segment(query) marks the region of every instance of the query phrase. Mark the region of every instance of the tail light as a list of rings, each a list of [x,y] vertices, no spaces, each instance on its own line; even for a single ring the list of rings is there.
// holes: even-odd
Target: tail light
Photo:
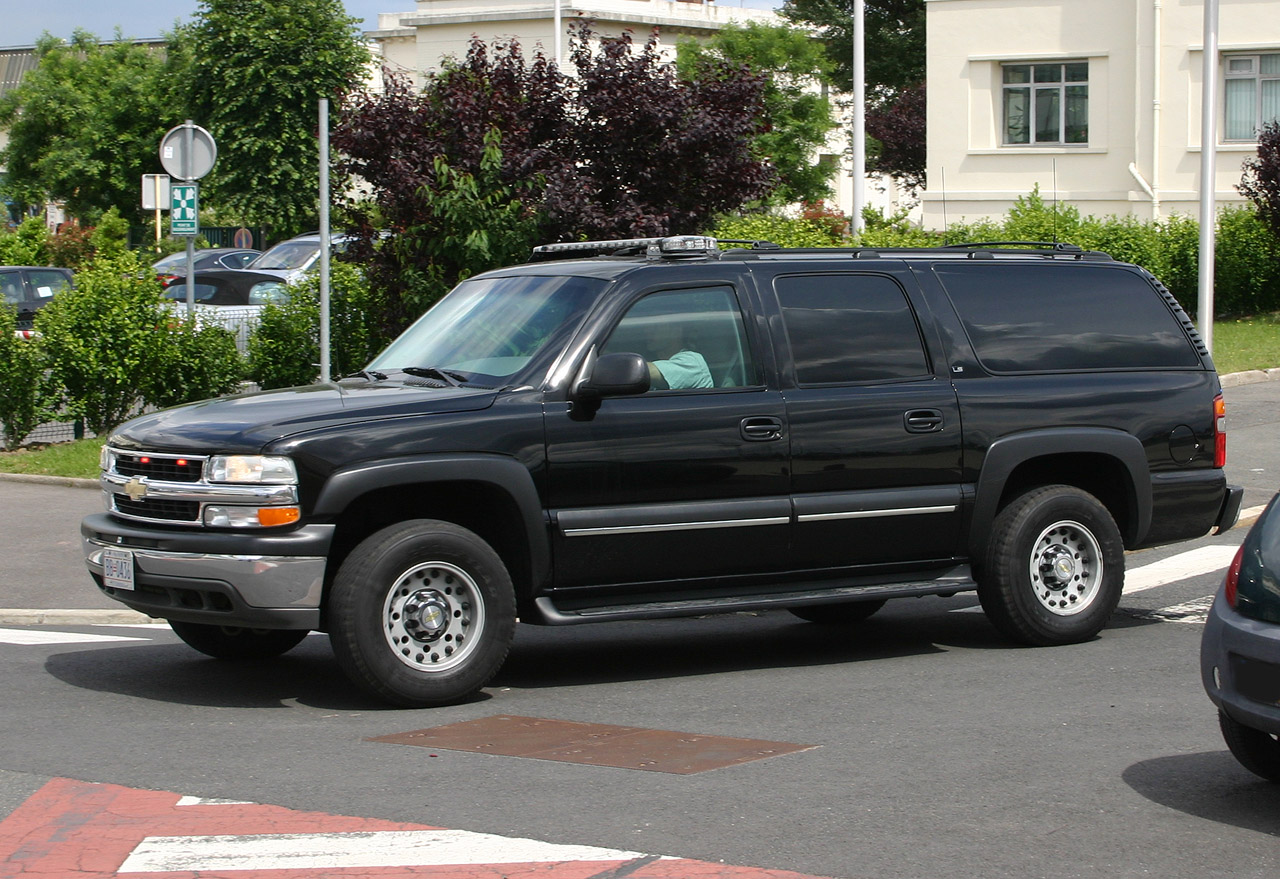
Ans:
[[[1226,431],[1225,398],[1220,394],[1215,397],[1213,405],[1214,411],[1213,435],[1214,441],[1214,466],[1220,468],[1224,467],[1226,462]]]
[[[1225,598],[1229,606],[1236,607],[1237,603],[1237,596],[1238,582],[1244,555],[1244,546],[1241,545],[1228,569],[1224,582]]]

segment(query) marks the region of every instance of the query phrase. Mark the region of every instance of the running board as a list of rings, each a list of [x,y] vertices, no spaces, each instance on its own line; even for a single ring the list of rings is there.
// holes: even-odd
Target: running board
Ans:
[[[543,623],[549,625],[569,625],[618,620],[665,618],[804,606],[932,595],[950,596],[956,593],[977,590],[966,566],[948,571],[946,575],[932,580],[883,584],[831,586],[746,595],[663,600],[622,605],[589,606],[566,609],[557,608],[553,596],[540,596],[533,600]]]

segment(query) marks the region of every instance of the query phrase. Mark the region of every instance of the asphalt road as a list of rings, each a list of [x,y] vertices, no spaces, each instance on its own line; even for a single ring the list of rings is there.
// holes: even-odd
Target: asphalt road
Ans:
[[[428,712],[387,709],[363,697],[340,675],[325,638],[316,635],[277,662],[248,666],[205,660],[162,628],[74,625],[16,626],[21,631],[117,636],[135,640],[53,644],[0,644],[0,817],[53,776],[568,843],[609,847],[847,879],[937,877],[1273,877],[1280,872],[1280,791],[1242,770],[1226,751],[1198,677],[1198,616],[1222,577],[1216,569],[1125,596],[1111,625],[1092,643],[1040,650],[1009,647],[994,631],[969,595],[894,601],[854,633],[802,623],[784,612],[549,629],[521,626],[508,664],[480,699]],[[735,766],[687,775],[383,743],[373,738],[506,714],[813,746]],[[81,568],[75,523],[99,502],[94,490],[2,482],[0,520],[6,522],[0,607],[106,609]],[[1280,470],[1280,381],[1228,388],[1229,474],[1253,507],[1272,497]],[[1130,571],[1201,548],[1238,544],[1243,528],[1228,534],[1129,555]]]

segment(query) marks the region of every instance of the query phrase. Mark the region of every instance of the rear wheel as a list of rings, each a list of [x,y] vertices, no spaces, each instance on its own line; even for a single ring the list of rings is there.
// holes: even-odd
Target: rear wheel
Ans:
[[[169,625],[178,637],[198,651],[218,659],[239,660],[264,659],[281,655],[296,646],[309,634],[309,630],[273,630],[191,623],[170,620]]]
[[[800,619],[819,624],[836,626],[853,625],[864,621],[874,614],[885,605],[886,600],[875,600],[830,604],[799,606],[788,608],[791,613]]]
[[[1219,721],[1223,737],[1230,751],[1240,764],[1253,773],[1273,783],[1280,783],[1280,739],[1275,735],[1249,727],[1239,723],[1220,710]]]
[[[1122,596],[1124,572],[1123,544],[1118,528],[1106,507],[1091,494],[1073,487],[1058,485],[1034,489],[1010,502],[996,517],[984,561],[980,566],[979,599],[988,618],[1007,637],[1027,644],[1044,646],[1082,642],[1095,636],[1107,622]]]
[[[360,543],[338,570],[329,599],[330,638],[340,666],[355,683],[381,699],[407,707],[427,707],[455,702],[475,694],[498,671],[506,656],[515,630],[514,588],[501,558],[477,535],[453,524],[432,520],[413,520],[385,528]]]

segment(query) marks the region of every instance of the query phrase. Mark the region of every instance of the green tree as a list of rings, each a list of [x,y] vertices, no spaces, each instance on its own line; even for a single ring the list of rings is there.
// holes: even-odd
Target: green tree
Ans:
[[[47,35],[37,42],[38,65],[0,101],[0,127],[9,131],[9,143],[0,153],[0,165],[7,167],[0,191],[21,204],[40,204],[49,199],[63,202],[71,214],[93,223],[110,206],[137,206],[140,175],[155,171],[157,146],[166,128],[174,123],[166,83],[172,80],[170,63],[162,52],[123,40],[119,33],[113,42],[101,42],[87,31],[77,30],[69,43]]]
[[[695,80],[715,72],[708,59],[714,57],[745,66],[755,73],[767,77],[763,95],[764,128],[754,139],[755,150],[773,164],[780,182],[769,201],[776,203],[815,202],[832,197],[830,178],[837,169],[817,156],[836,124],[824,86],[830,85],[832,64],[821,43],[816,43],[806,30],[786,25],[777,26],[751,22],[744,25],[728,24],[705,44],[687,38],[678,44],[678,68],[683,79]]]
[[[923,183],[925,148],[925,0],[866,0],[864,20],[866,127],[868,138],[868,168],[891,174],[911,185]],[[852,81],[853,29],[852,0],[787,0],[781,11],[787,19],[816,28],[832,65],[837,90],[849,92]]]
[[[178,28],[170,52],[183,67],[188,117],[210,131],[218,145],[218,161],[207,179],[205,199],[239,215],[245,223],[269,227],[282,236],[316,228],[318,179],[317,102],[320,98],[337,99],[360,82],[370,58],[354,19],[345,14],[341,0],[202,0],[191,24]]]
[[[925,78],[925,0],[866,0],[864,19],[865,75],[869,103],[877,104],[891,100],[904,90],[923,82]],[[853,3],[849,0],[787,0],[780,12],[783,16],[798,23],[816,26],[833,66],[832,74],[838,83],[852,83]]]

